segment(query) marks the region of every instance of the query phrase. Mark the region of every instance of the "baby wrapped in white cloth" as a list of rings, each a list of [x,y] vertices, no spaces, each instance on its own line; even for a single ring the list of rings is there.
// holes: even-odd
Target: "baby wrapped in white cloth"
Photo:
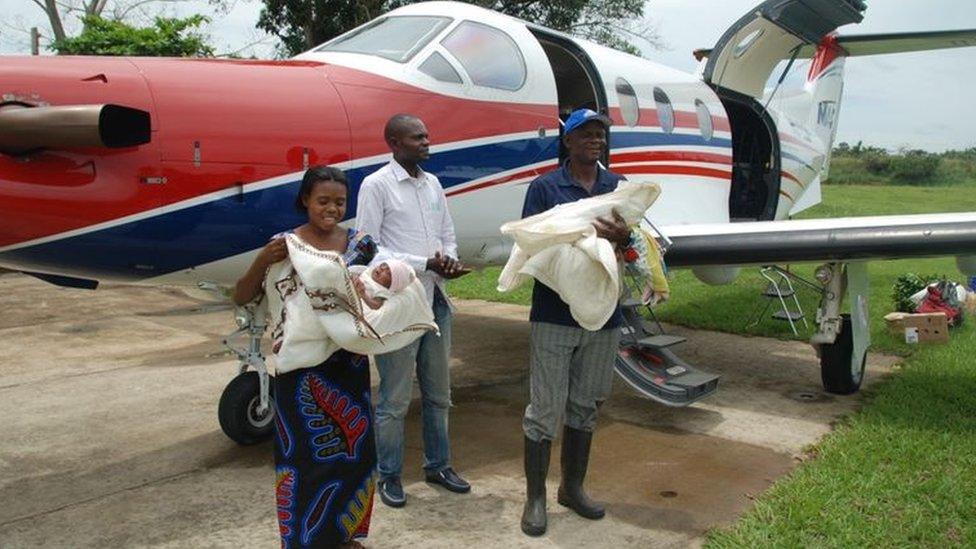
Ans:
[[[530,276],[554,290],[569,307],[571,315],[583,328],[591,331],[600,329],[616,310],[621,288],[618,264],[613,245],[608,241],[598,237],[593,223],[597,217],[609,217],[615,209],[631,227],[637,225],[660,194],[660,188],[656,183],[625,180],[619,183],[615,191],[570,203],[562,204],[544,212],[502,225],[501,232],[514,238],[515,242],[507,262],[499,278],[498,291],[505,292],[515,289]]]
[[[359,354],[385,353],[402,348],[426,332],[438,330],[422,284],[414,277],[393,292],[372,281],[371,270],[360,273],[352,273],[338,253],[318,250],[308,245],[294,234],[287,234],[288,259],[272,266],[266,277],[266,291],[271,311],[281,310],[279,318],[272,318],[273,349],[276,354],[278,371],[287,371],[319,364],[340,348]],[[382,306],[376,309],[365,305],[357,289],[356,276],[368,279],[385,291]]]
[[[416,278],[416,274],[411,266],[403,261],[395,259],[388,259],[372,267],[353,266],[348,269],[354,274],[359,273],[357,287],[364,304],[371,309],[378,309],[391,297],[409,287]]]

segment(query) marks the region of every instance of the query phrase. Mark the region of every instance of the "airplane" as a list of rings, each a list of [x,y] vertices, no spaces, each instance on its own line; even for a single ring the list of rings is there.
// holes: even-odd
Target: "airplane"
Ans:
[[[813,283],[821,294],[813,343],[818,351],[825,390],[846,395],[860,388],[868,342],[867,259],[954,255],[962,272],[976,275],[976,213],[791,221],[789,217],[821,201],[821,183],[827,179],[842,97],[846,57],[976,46],[976,29],[842,37],[835,29],[864,19],[864,0],[765,0],[736,21],[709,50],[698,50],[699,72],[690,74],[531,23],[461,2],[426,2],[401,7],[292,59],[282,61],[91,57],[2,57],[0,67],[0,266],[65,286],[95,288],[102,281],[209,288],[231,287],[269,237],[304,222],[290,207],[305,168],[326,163],[346,170],[355,194],[361,179],[390,160],[381,129],[391,114],[409,111],[427,122],[434,142],[425,169],[439,176],[457,226],[460,259],[471,265],[504,263],[511,245],[498,231],[502,223],[519,217],[528,181],[558,166],[563,156],[560,119],[581,106],[605,113],[613,120],[603,164],[628,177],[650,178],[662,185],[662,195],[646,216],[665,247],[669,266],[689,269],[710,285],[732,282],[743,266],[820,261]],[[717,378],[682,362],[629,307],[631,322],[616,370],[626,381],[660,403],[684,406],[716,390]],[[226,340],[241,360],[240,374],[224,390],[218,412],[224,432],[238,443],[253,444],[271,434],[270,377],[260,349],[263,322],[244,310],[233,338]],[[809,65],[800,89],[779,93],[780,85],[799,61]],[[850,302],[850,316],[841,313],[845,295]]]

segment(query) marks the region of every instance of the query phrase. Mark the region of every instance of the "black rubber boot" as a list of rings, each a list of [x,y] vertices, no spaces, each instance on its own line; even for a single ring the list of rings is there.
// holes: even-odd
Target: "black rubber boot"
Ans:
[[[583,484],[587,469],[592,436],[592,432],[581,431],[565,426],[561,453],[562,481],[558,490],[558,503],[571,509],[581,516],[588,519],[602,519],[606,512],[603,506],[590,499],[583,489]]]
[[[549,466],[551,441],[545,440],[537,442],[525,436],[524,464],[526,479],[526,499],[521,520],[521,528],[524,533],[530,536],[541,536],[547,530],[546,497],[546,489],[545,484]]]

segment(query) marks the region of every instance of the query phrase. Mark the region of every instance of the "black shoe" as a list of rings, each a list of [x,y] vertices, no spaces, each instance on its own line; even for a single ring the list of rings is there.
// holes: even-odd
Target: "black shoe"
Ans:
[[[462,478],[451,468],[449,467],[436,472],[425,470],[426,482],[440,485],[453,492],[458,493],[465,493],[469,492],[471,488],[469,483]]]
[[[537,442],[527,437],[524,437],[525,448],[524,453],[524,466],[526,478],[526,498],[520,524],[522,531],[529,536],[541,536],[546,532],[547,526],[546,501],[546,489],[545,485],[550,459],[550,441],[544,440]]]
[[[383,503],[390,507],[399,508],[404,506],[406,502],[406,497],[398,477],[392,477],[394,478],[382,479],[378,482],[378,492]]]
[[[592,436],[592,432],[587,432],[565,427],[562,445],[561,461],[562,467],[562,481],[557,493],[557,499],[558,503],[571,509],[579,515],[587,519],[596,520],[603,518],[605,514],[604,506],[589,498],[583,488],[583,484],[587,470]]]

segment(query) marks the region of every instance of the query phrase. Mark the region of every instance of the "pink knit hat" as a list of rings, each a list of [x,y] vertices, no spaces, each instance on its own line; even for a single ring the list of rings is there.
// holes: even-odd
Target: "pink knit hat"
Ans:
[[[408,264],[400,260],[394,259],[390,259],[385,261],[389,268],[391,273],[391,279],[390,290],[394,292],[399,292],[408,286],[415,279],[415,273],[412,267]]]

